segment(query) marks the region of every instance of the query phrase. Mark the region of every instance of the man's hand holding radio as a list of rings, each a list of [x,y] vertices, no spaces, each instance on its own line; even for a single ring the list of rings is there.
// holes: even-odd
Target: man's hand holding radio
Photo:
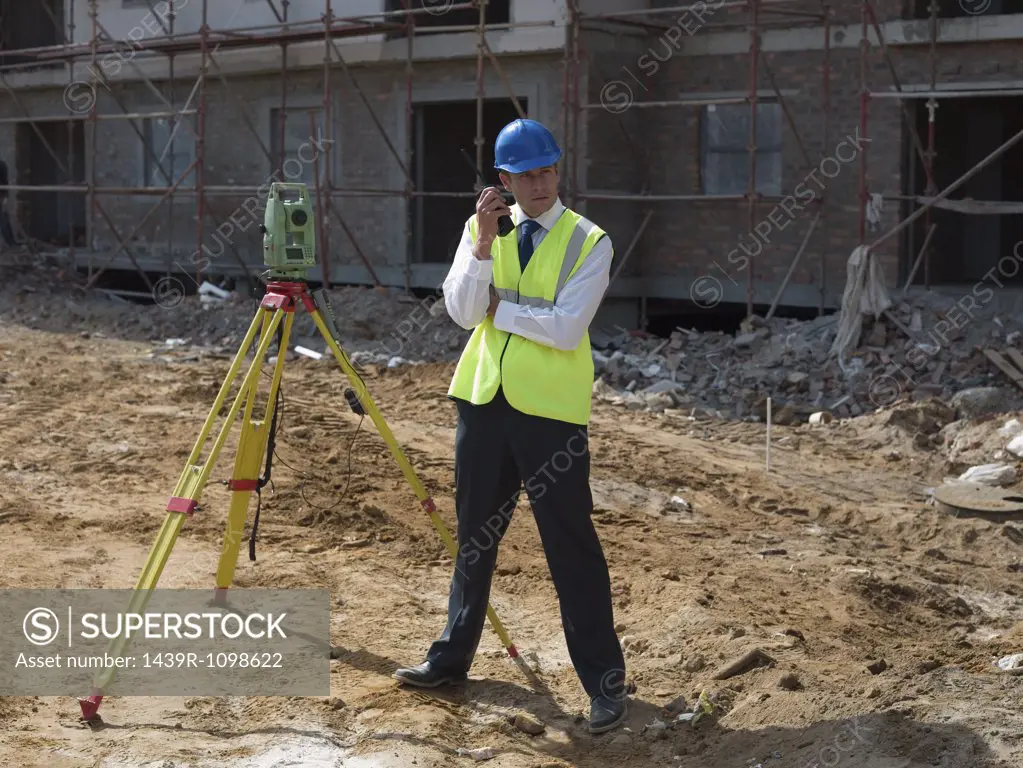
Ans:
[[[486,260],[491,259],[491,246],[498,233],[498,221],[501,216],[511,216],[511,211],[497,187],[487,187],[483,191],[476,204],[476,211],[479,230],[476,244],[474,248],[474,255],[477,259]]]

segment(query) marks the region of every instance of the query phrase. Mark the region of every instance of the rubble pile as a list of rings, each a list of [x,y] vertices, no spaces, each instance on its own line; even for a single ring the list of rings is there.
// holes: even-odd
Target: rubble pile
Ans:
[[[1021,391],[983,355],[985,349],[1003,351],[1023,341],[1023,314],[1008,290],[978,306],[978,302],[931,293],[903,301],[877,319],[865,318],[858,347],[842,361],[831,353],[839,318],[830,314],[808,321],[751,317],[737,333],[705,332],[678,327],[667,339],[624,329],[591,331],[596,397],[628,408],[641,410],[694,409],[718,418],[765,419],[767,397],[771,398],[773,420],[779,424],[803,422],[820,410],[841,418],[856,416],[905,400],[949,399],[960,390],[992,387],[1001,410],[1023,409]],[[161,297],[156,304],[139,303],[96,290],[85,291],[57,271],[38,266],[31,270],[0,269],[0,316],[30,327],[63,332],[78,332],[151,342],[168,340],[228,351],[237,350],[257,308],[257,300],[243,293],[205,284],[199,295]],[[415,298],[397,289],[345,287],[328,292],[344,347],[356,363],[396,366],[414,362],[452,362],[458,358],[470,334],[449,320],[440,297]],[[298,312],[292,334],[293,344],[322,353],[326,347],[307,312]]]
[[[238,291],[226,291],[206,283],[200,295],[158,294],[158,303],[139,303],[105,292],[81,288],[44,274],[46,270],[36,269],[29,273],[21,273],[6,281],[0,300],[0,316],[28,327],[57,331],[84,330],[89,334],[143,341],[180,339],[189,344],[234,351],[239,347],[258,307],[258,300]],[[413,361],[449,361],[456,360],[470,335],[447,318],[442,301],[432,296],[420,299],[395,289],[381,291],[373,288],[345,287],[326,291],[345,350],[362,362],[400,364]],[[293,344],[324,352],[326,346],[310,315],[303,311],[296,313],[292,334]]]
[[[839,417],[858,416],[904,399],[949,398],[960,390],[993,385],[999,389],[1005,411],[1016,407],[1022,393],[983,355],[986,348],[1000,350],[1016,345],[1023,337],[1023,316],[1002,304],[974,310],[970,318],[956,297],[928,294],[902,302],[876,320],[865,319],[859,347],[842,362],[829,353],[837,331],[837,315],[825,315],[810,321],[750,318],[736,334],[676,329],[667,340],[629,331],[592,333],[593,354],[598,378],[593,391],[601,399],[634,409],[659,411],[668,408],[697,408],[723,418],[765,418],[767,397],[772,398],[772,418],[778,423],[802,423],[814,411],[828,411]]]

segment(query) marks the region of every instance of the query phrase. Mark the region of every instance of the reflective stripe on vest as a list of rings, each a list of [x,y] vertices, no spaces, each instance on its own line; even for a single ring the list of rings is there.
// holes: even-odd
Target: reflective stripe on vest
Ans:
[[[574,229],[567,245],[556,287],[553,301],[540,297],[521,295],[514,289],[495,288],[496,293],[500,299],[537,308],[553,308],[581,255],[587,238],[595,229],[596,225],[584,218],[580,218]]]

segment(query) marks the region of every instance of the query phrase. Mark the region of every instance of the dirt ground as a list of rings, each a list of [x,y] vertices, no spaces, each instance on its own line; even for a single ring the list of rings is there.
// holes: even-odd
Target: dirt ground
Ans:
[[[368,418],[355,439],[347,497],[329,512],[348,482],[348,447],[359,421],[343,402],[344,377],[330,364],[300,358],[287,364],[274,493],[264,492],[257,562],[240,555],[236,587],[329,587],[333,600],[331,698],[112,698],[103,702],[101,723],[83,724],[75,697],[0,698],[0,765],[39,767],[202,766],[394,768],[471,765],[470,750],[492,748],[494,768],[679,766],[683,768],[994,768],[1023,766],[1023,678],[999,673],[992,661],[1023,650],[1022,539],[1015,525],[947,515],[927,502],[927,491],[956,470],[947,453],[954,442],[957,462],[985,463],[1008,413],[978,424],[952,423],[928,443],[881,413],[819,427],[774,427],[770,473],[765,473],[763,424],[693,421],[687,412],[635,413],[597,403],[591,428],[596,523],[609,560],[618,626],[635,686],[627,727],[596,738],[585,733],[586,701],[567,657],[555,594],[529,508],[523,500],[500,551],[491,604],[548,689],[534,692],[488,625],[468,685],[441,694],[402,690],[389,676],[397,666],[417,662],[443,626],[451,560]],[[0,587],[131,587],[140,572],[185,459],[230,362],[224,355],[84,333],[82,325],[44,332],[0,319],[0,579]],[[454,406],[443,396],[452,367],[440,364],[368,371],[370,391],[452,530]],[[212,587],[227,507],[231,451],[222,456],[200,513],[187,521],[159,586]],[[695,723],[671,724],[664,707],[682,695],[689,710],[705,691],[715,710]],[[718,671],[755,648],[770,658],[766,666],[718,680]],[[531,713],[546,729],[531,736],[509,723],[516,713]]]

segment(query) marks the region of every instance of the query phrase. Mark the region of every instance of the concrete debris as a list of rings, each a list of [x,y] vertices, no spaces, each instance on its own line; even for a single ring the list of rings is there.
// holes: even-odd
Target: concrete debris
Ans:
[[[642,733],[648,734],[652,740],[660,740],[666,738],[667,732],[668,724],[659,718],[655,718],[652,722],[645,725],[642,731]]]
[[[515,714],[511,719],[512,725],[519,730],[530,735],[539,735],[545,731],[545,725],[531,715],[519,712]]]
[[[995,412],[1019,409],[1023,393],[984,357],[984,348],[1005,348],[1009,337],[1020,339],[1023,315],[1003,311],[998,324],[974,311],[972,319],[960,311],[953,297],[927,294],[898,303],[877,319],[864,317],[861,341],[842,363],[830,353],[836,335],[837,317],[829,314],[806,322],[775,317],[768,321],[755,317],[736,334],[677,328],[666,341],[637,331],[591,331],[595,372],[605,384],[593,390],[597,398],[633,409],[656,411],[673,408],[764,422],[757,406],[770,395],[776,423],[785,423],[784,407],[792,407],[798,423],[805,423],[813,413],[826,410],[840,420],[903,402],[937,398],[951,401],[959,418],[981,418]]]
[[[1012,485],[1017,481],[1018,473],[1015,465],[1007,464],[986,464],[972,467],[958,477],[959,482],[974,483],[995,487]]]
[[[45,268],[14,272],[0,267],[0,275],[5,283],[0,295],[0,313],[5,320],[36,329],[64,332],[69,327],[88,327],[92,334],[141,341],[187,339],[190,344],[233,353],[238,349],[258,308],[258,300],[243,293],[243,281],[233,292],[205,281],[198,291],[185,273],[163,279],[170,289],[155,292],[157,304],[126,301],[98,291],[83,291]],[[356,351],[364,354],[360,361],[394,367],[414,362],[456,362],[470,334],[452,322],[435,294],[421,299],[397,289],[379,290],[367,287],[344,287],[327,291],[344,350],[354,359]],[[310,315],[303,310],[296,313],[290,343],[323,353],[327,363],[335,363]],[[188,283],[190,294],[180,295]]]
[[[1004,349],[1012,338],[1023,340],[1023,313],[998,306],[997,300],[966,317],[951,297],[927,293],[894,305],[878,319],[865,315],[861,344],[840,362],[831,352],[839,319],[833,314],[807,320],[750,318],[734,333],[677,328],[666,339],[636,331],[591,329],[595,398],[633,411],[671,412],[692,420],[701,417],[765,421],[767,397],[772,399],[772,419],[778,426],[804,424],[816,413],[825,412],[840,421],[905,401],[949,399],[958,418],[981,418],[996,411],[1023,410],[1023,392],[985,358],[984,348]],[[156,304],[130,301],[99,291],[82,291],[64,271],[38,266],[28,272],[1,267],[0,316],[32,328],[63,332],[70,327],[88,327],[93,335],[148,341],[180,339],[215,352],[235,353],[249,326],[259,302],[242,290],[206,283],[186,296],[164,291]],[[455,363],[471,334],[451,321],[438,294],[419,299],[398,289],[345,287],[327,291],[345,351],[355,364],[395,368],[422,362]],[[291,344],[322,355],[321,364],[335,363],[310,316],[302,310],[296,314]],[[185,273],[170,277],[183,289],[190,278]],[[827,424],[827,416],[818,416],[813,423]]]
[[[714,674],[713,679],[718,680],[724,680],[741,675],[755,668],[774,665],[775,660],[759,648],[754,648],[739,658],[725,665]]]
[[[1004,426],[999,429],[998,433],[1001,437],[1010,439],[1015,438],[1023,432],[1023,423],[1014,418],[1006,422]]]
[[[1011,440],[1006,447],[1005,450],[1018,458],[1023,458],[1023,435],[1018,435]]]
[[[1023,653],[1016,653],[1002,658],[997,661],[996,665],[1001,671],[1015,675],[1023,675]]]
[[[1004,393],[998,387],[977,387],[956,392],[949,403],[955,408],[960,419],[977,419],[996,413],[1001,409]]]
[[[490,747],[473,749],[461,748],[456,749],[456,754],[460,756],[465,756],[470,757],[476,762],[489,760],[497,756],[497,751]]]

